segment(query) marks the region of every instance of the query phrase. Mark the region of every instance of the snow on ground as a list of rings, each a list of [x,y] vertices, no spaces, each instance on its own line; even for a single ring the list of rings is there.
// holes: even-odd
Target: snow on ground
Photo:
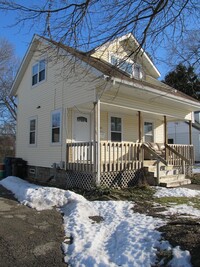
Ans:
[[[193,168],[193,173],[200,173],[200,164],[198,163],[199,164],[195,164],[195,166]]]
[[[191,206],[183,204],[181,205],[176,205],[171,207],[167,207],[169,208],[165,211],[161,212],[158,213],[165,215],[172,215],[176,214],[183,215],[190,215],[190,217],[193,216],[191,217],[196,217],[200,218],[200,210],[196,209]]]
[[[153,195],[156,197],[188,197],[200,197],[200,191],[184,188],[168,188],[156,187],[157,192]]]
[[[172,248],[168,242],[161,240],[161,234],[155,229],[166,223],[163,220],[142,214],[136,213],[132,210],[134,203],[126,201],[96,201],[92,202],[88,201],[83,197],[70,191],[49,187],[37,186],[29,183],[16,177],[8,177],[0,181],[2,185],[13,192],[18,200],[22,203],[38,210],[49,209],[56,206],[62,213],[64,217],[65,240],[62,245],[65,255],[65,261],[69,263],[69,266],[106,267],[124,266],[141,267],[149,267],[156,264],[156,252],[159,250],[172,250],[173,258],[169,265],[172,267],[190,267],[190,255],[188,251],[181,251],[179,247]],[[92,216],[103,217],[102,221],[98,223],[92,220]],[[69,245],[65,244],[70,238],[73,242]],[[161,196],[165,191],[157,190]],[[186,193],[182,192],[182,194],[193,194],[186,190]]]
[[[195,197],[200,197],[200,191],[184,188],[168,188],[156,187],[156,192],[154,195],[154,197],[159,197],[157,198],[166,197],[190,197],[188,198]],[[189,215],[195,217],[200,218],[200,210],[192,207],[192,202],[191,205],[181,204],[183,205],[176,205],[173,203],[171,203],[172,206],[167,208],[167,210],[162,212],[160,212],[160,214],[169,215],[179,214],[180,215]]]

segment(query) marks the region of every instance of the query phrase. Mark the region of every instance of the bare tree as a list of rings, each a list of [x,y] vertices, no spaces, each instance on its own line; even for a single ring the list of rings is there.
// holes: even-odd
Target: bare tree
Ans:
[[[11,96],[10,97],[10,92],[16,70],[18,66],[18,61],[15,56],[14,53],[14,48],[8,41],[4,39],[0,39],[0,133],[7,134],[5,133],[12,134],[13,134],[15,130],[16,116],[16,111],[17,105],[15,99],[15,97]]]
[[[191,31],[187,31],[183,39],[177,40],[176,46],[172,45],[169,52],[168,63],[170,67],[175,68],[178,62],[179,63],[184,65],[188,67],[193,67],[197,74],[200,75],[200,30],[189,30]]]
[[[36,24],[41,30],[40,34],[47,36],[55,40],[80,49],[85,50],[91,49],[96,46],[112,40],[118,36],[131,32],[137,39],[141,47],[153,45],[153,50],[163,42],[164,45],[168,37],[171,43],[178,38],[183,38],[188,25],[192,25],[195,29],[199,27],[200,18],[199,14],[200,8],[199,0],[184,0],[180,1],[174,0],[106,0],[71,0],[67,1],[61,0],[54,1],[52,0],[30,1],[24,2],[7,0],[8,1],[0,1],[0,10],[7,12],[14,12],[16,23],[22,26],[29,23],[29,26],[32,27]],[[131,54],[136,53],[133,50]]]

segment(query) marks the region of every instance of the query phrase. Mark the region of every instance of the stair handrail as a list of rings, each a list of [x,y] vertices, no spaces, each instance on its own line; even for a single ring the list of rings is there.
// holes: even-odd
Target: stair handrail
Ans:
[[[173,148],[171,147],[167,144],[165,144],[165,147],[173,153],[179,157],[184,161],[189,164],[190,164],[190,161],[188,159],[178,152]]]
[[[157,160],[161,161],[163,164],[167,166],[168,164],[168,163],[164,158],[157,154],[154,150],[150,148],[147,144],[143,143],[142,145],[144,149],[149,150],[147,151],[154,155],[155,156]]]

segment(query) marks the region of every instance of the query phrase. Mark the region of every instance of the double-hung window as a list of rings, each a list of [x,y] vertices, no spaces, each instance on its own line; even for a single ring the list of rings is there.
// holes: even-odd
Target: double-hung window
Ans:
[[[111,141],[114,142],[121,142],[122,140],[122,119],[119,117],[111,117]]]
[[[133,73],[134,78],[139,79],[143,78],[142,77],[142,75],[141,66],[137,64],[134,64]]]
[[[32,145],[36,145],[36,141],[37,129],[37,119],[35,116],[33,119],[32,117],[29,121],[29,144]]]
[[[126,72],[131,75],[133,74],[133,69],[132,71],[133,63],[130,62],[115,56],[116,55],[111,55],[110,61],[112,65],[113,65]]]
[[[142,73],[142,69],[140,65],[136,63],[135,63],[130,59],[120,58],[115,55],[111,55],[110,58],[110,63],[115,66],[127,73],[133,77],[137,79],[141,79],[143,75]]]
[[[51,143],[56,144],[57,142],[57,144],[61,142],[61,123],[62,115],[61,110],[56,110],[51,113]]]
[[[144,122],[144,136],[145,142],[152,142],[154,141],[153,130],[153,123],[151,122]]]
[[[46,72],[46,61],[43,59],[41,60],[35,64],[33,65],[32,70],[32,86],[33,86],[45,80]]]

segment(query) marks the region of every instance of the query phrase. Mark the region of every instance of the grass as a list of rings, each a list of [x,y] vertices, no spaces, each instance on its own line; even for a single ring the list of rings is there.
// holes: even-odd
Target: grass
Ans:
[[[100,187],[98,187],[88,191],[86,190],[75,190],[76,193],[78,193],[82,195],[87,199],[92,201],[95,200],[116,200],[141,201],[148,201],[153,199],[153,196],[155,192],[155,190],[148,186],[142,186],[140,187],[135,187],[123,189],[115,189]]]
[[[159,198],[154,198],[154,200],[155,202],[160,204],[164,206],[168,206],[181,205],[185,204],[193,207],[200,210],[200,198],[194,197],[189,197],[191,198],[185,197],[163,197]]]
[[[135,187],[122,189],[115,189],[100,187],[95,188],[91,190],[82,190],[78,189],[74,191],[82,195],[87,199],[91,201],[99,200],[102,201],[115,200],[132,201],[139,204],[141,206],[145,207],[145,209],[147,209],[153,206],[153,203],[157,203],[163,206],[164,207],[168,207],[176,205],[180,205],[185,204],[193,207],[200,210],[200,198],[196,197],[162,197],[158,198],[154,197],[155,189],[149,186],[143,186],[139,187]]]
[[[197,173],[193,175],[194,176],[190,178],[193,185],[194,184],[200,185],[200,173]]]

